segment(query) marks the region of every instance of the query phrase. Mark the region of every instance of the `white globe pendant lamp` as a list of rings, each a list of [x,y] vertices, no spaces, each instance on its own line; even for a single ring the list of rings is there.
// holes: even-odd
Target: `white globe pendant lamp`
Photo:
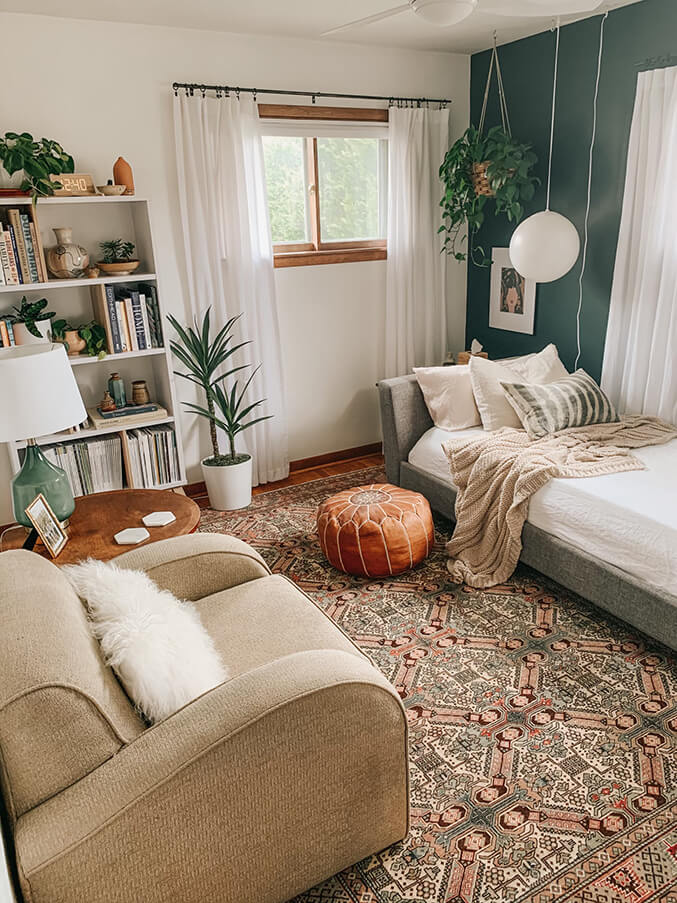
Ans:
[[[556,42],[553,84],[551,128],[547,186],[546,209],[525,219],[516,229],[512,236],[509,247],[509,255],[513,265],[521,276],[542,283],[554,282],[571,270],[578,258],[580,250],[580,239],[577,229],[571,221],[562,215],[550,209],[551,170],[552,163],[559,43],[559,21],[556,30]]]
[[[478,0],[412,0],[411,6],[415,13],[429,23],[441,27],[447,27],[457,24],[469,16],[477,6]]]

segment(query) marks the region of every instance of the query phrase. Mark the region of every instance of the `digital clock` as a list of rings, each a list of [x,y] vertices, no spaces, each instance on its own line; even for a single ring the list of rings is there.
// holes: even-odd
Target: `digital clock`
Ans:
[[[62,174],[50,174],[50,181],[60,183],[61,187],[54,190],[54,196],[90,196],[96,194],[92,175],[80,173],[64,173]]]

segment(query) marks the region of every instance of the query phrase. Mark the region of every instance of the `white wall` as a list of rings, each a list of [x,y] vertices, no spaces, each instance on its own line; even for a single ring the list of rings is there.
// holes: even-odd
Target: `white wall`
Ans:
[[[172,81],[243,84],[260,87],[450,97],[454,138],[466,128],[469,118],[469,56],[415,51],[146,26],[90,22],[0,12],[3,71],[17,75],[4,85],[0,98],[0,131],[25,131],[59,140],[75,157],[77,170],[94,174],[97,185],[111,176],[112,163],[120,154],[132,163],[137,193],[152,200],[157,255],[166,306],[180,318],[185,316],[182,252],[176,192],[171,104]],[[291,460],[378,441],[379,429],[375,387],[384,313],[385,261],[276,270],[276,278],[286,370]],[[462,349],[465,325],[465,268],[450,261],[449,298],[449,348]],[[200,443],[206,454],[205,435],[200,436],[192,417],[182,416],[189,480],[199,480]],[[0,524],[12,520],[7,486],[9,475],[4,454],[0,453]]]

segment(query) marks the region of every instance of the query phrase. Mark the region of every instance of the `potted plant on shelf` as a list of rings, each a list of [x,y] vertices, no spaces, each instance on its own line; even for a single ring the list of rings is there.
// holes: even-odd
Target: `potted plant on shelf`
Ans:
[[[131,242],[120,239],[113,239],[99,243],[103,259],[97,262],[97,266],[106,274],[122,276],[131,274],[139,267],[140,261],[132,256],[136,246]]]
[[[88,323],[77,326],[71,325],[68,321],[62,319],[52,322],[52,337],[54,341],[64,342],[69,356],[76,356],[83,353],[86,355],[103,359],[106,355],[106,335],[104,327],[100,324],[93,320]]]
[[[529,144],[519,143],[502,126],[495,126],[485,135],[472,126],[452,146],[447,153],[440,169],[440,177],[444,184],[444,195],[440,203],[443,211],[443,224],[437,232],[445,234],[444,249],[458,260],[466,260],[467,253],[474,264],[487,267],[491,262],[484,249],[475,245],[475,235],[484,222],[487,206],[493,204],[495,215],[505,214],[509,222],[516,223],[523,217],[523,203],[532,199],[539,181],[531,172],[538,159]],[[466,238],[461,235],[463,225],[467,225],[468,251],[461,250],[460,244]]]
[[[7,132],[0,140],[0,188],[4,192],[29,193],[35,202],[39,196],[52,196],[55,190],[61,187],[60,183],[50,181],[49,176],[64,173],[71,173],[75,170],[73,157],[66,153],[58,142],[44,138],[36,140],[27,132],[21,133]]]
[[[233,377],[235,373],[247,369],[249,365],[239,365],[219,374],[224,365],[240,349],[250,343],[246,341],[232,346],[233,329],[240,316],[231,318],[212,340],[210,334],[210,310],[208,308],[200,325],[195,319],[194,327],[183,328],[172,315],[167,317],[180,339],[170,341],[171,350],[186,368],[187,372],[175,371],[176,375],[183,377],[198,386],[205,393],[206,407],[185,402],[186,407],[209,421],[212,455],[200,462],[211,506],[218,510],[233,510],[247,507],[251,501],[251,479],[252,463],[250,455],[236,452],[236,437],[259,422],[269,419],[273,415],[264,415],[245,420],[265,399],[245,404],[245,396],[259,367],[255,368],[241,388],[236,379],[231,379],[230,389],[223,387],[224,381]],[[222,454],[219,445],[217,426],[227,434],[230,453]]]
[[[30,302],[23,295],[19,307],[14,306],[10,317],[12,322],[16,345],[26,345],[50,342],[50,321],[56,316],[55,312],[46,310],[48,302],[46,298]]]

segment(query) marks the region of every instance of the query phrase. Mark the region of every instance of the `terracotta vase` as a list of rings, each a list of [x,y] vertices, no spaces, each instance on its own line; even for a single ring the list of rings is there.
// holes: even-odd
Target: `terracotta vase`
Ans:
[[[79,334],[78,330],[67,330],[64,335],[64,339],[67,347],[67,352],[68,356],[78,356],[86,347],[86,343]]]
[[[128,162],[123,157],[118,157],[113,167],[113,178],[115,185],[124,185],[126,189],[124,195],[135,195],[135,189],[132,168]]]
[[[89,264],[89,255],[85,248],[80,246],[72,241],[72,228],[54,228],[57,245],[47,250],[46,260],[49,271],[57,278],[70,279],[81,277]]]

